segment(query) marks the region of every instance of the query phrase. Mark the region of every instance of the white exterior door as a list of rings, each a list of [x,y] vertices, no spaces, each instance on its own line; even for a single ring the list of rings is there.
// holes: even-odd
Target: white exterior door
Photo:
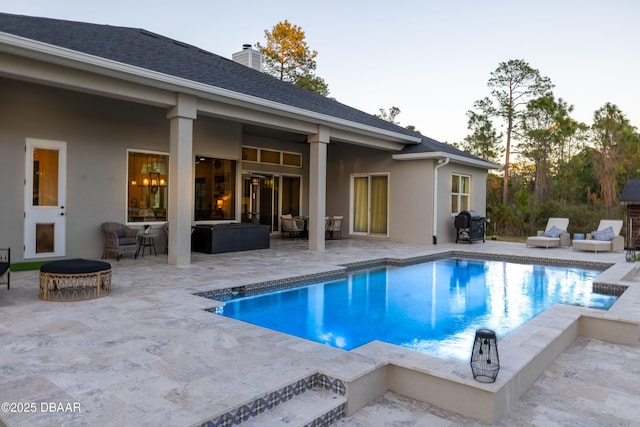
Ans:
[[[66,142],[35,139],[27,139],[26,143],[25,212],[24,234],[25,250],[24,259],[66,256],[66,250]]]

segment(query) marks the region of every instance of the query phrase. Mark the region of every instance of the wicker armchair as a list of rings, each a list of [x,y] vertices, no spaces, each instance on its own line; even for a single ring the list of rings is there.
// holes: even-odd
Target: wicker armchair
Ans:
[[[104,248],[102,259],[106,258],[110,255],[115,255],[117,261],[119,261],[120,257],[126,254],[130,254],[134,255],[134,259],[137,258],[137,239],[138,231],[123,224],[112,222],[105,222],[100,226],[103,232]]]
[[[341,239],[341,228],[343,220],[343,216],[334,216],[330,217],[329,221],[326,227],[325,226],[325,231],[329,233],[331,239]]]
[[[7,289],[10,289],[10,262],[11,264],[10,255],[10,248],[0,248],[0,283],[7,283]]]
[[[299,218],[294,218],[291,214],[281,215],[282,234],[287,233],[291,237],[302,237],[305,230],[304,220]]]

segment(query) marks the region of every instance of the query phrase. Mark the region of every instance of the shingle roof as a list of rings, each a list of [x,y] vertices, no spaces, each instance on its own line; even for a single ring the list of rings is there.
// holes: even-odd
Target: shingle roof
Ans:
[[[628,179],[624,186],[620,196],[620,202],[627,203],[636,202],[640,203],[640,179]]]
[[[446,144],[425,136],[421,136],[422,140],[421,144],[407,145],[400,151],[403,154],[426,153],[431,152],[443,152],[473,159],[477,159],[479,158],[456,148],[450,145]]]
[[[45,43],[189,80],[326,115],[393,132],[422,138],[422,144],[408,144],[402,152],[412,153],[417,152],[443,151],[475,159],[476,157],[392,123],[310,91],[282,81],[231,60],[175,40],[141,29],[0,13],[0,31]]]

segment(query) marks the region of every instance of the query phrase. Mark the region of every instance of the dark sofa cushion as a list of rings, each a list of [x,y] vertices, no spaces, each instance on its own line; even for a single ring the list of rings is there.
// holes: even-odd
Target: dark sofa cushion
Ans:
[[[10,264],[6,262],[0,262],[0,276],[4,274],[9,268]]]
[[[136,245],[137,243],[137,238],[135,237],[122,237],[118,239],[119,245],[119,246]]]
[[[53,261],[42,265],[40,269],[41,272],[60,274],[75,274],[92,273],[111,269],[111,266],[108,262],[82,259],[71,259],[67,260]]]

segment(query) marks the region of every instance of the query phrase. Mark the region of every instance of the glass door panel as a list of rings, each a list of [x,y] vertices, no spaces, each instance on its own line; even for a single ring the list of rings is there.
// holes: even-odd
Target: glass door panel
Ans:
[[[353,184],[354,191],[353,198],[353,231],[357,233],[368,233],[368,207],[369,203],[368,176],[362,177],[353,177]]]
[[[53,150],[40,148],[33,148],[33,186],[32,184],[33,201],[32,206],[58,206],[58,172],[59,154],[57,150]]]
[[[290,214],[294,216],[300,215],[300,194],[301,180],[299,176],[282,176],[282,214]]]
[[[271,232],[279,230],[279,226],[280,212],[279,208],[280,188],[280,176],[273,176],[273,184],[272,207],[272,213]]]
[[[388,220],[387,215],[388,211],[387,184],[388,178],[385,174],[381,176],[371,176],[371,216],[370,233],[387,235],[387,226]]]
[[[267,177],[261,177],[259,181],[259,193],[258,197],[259,203],[259,222],[260,224],[272,226],[273,212],[273,187],[274,181],[273,177],[269,176]]]
[[[241,214],[241,222],[252,222],[253,202],[252,195],[253,197],[252,183],[250,175],[242,175],[242,191]]]

